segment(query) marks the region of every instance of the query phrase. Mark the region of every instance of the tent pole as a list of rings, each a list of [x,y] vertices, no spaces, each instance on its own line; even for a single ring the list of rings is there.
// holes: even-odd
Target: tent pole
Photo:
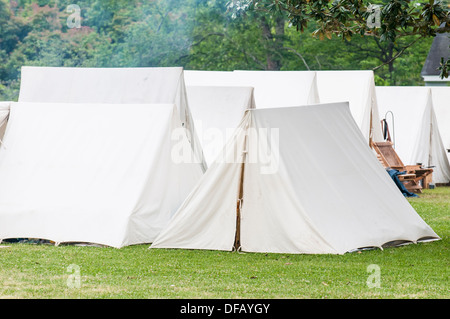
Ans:
[[[373,142],[372,144],[373,140],[373,122],[372,124],[373,118],[373,110],[371,110],[370,115],[370,119],[369,136],[369,145],[372,149]]]
[[[235,251],[240,250],[241,244],[241,240],[240,236],[241,232],[241,213],[243,201],[244,189],[243,182],[244,184],[245,164],[248,148],[247,149],[248,140],[248,124],[246,127],[246,132],[244,142],[244,149],[242,155],[242,160],[240,174],[238,194],[238,197],[236,205],[236,229],[234,245],[233,247]]]
[[[243,200],[243,178],[245,170],[245,166],[242,162],[241,169],[241,173],[240,171],[241,176],[239,186],[239,194],[236,207],[236,229],[234,245],[234,250],[238,251],[240,249],[241,245],[240,239],[241,223],[241,212]]]
[[[428,167],[434,166],[433,165],[433,153],[432,155],[433,147],[433,129],[432,116],[431,112],[432,110],[430,106],[430,130],[429,141],[430,149],[429,147],[428,162]]]

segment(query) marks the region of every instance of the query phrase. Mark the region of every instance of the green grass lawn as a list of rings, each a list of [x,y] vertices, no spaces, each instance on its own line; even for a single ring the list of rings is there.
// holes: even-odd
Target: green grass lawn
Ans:
[[[334,255],[308,255],[266,254],[208,251],[148,249],[148,245],[131,246],[121,249],[90,247],[19,244],[0,244],[0,298],[45,299],[66,298],[75,299],[121,298],[207,299],[266,299],[369,298],[431,298],[448,299],[450,295],[449,275],[450,187],[442,187],[432,190],[428,190],[418,198],[409,199],[411,203],[420,215],[441,237],[440,241],[380,250],[370,250],[338,256]],[[367,272],[370,265],[375,265],[379,271],[379,288],[366,284],[374,273]]]

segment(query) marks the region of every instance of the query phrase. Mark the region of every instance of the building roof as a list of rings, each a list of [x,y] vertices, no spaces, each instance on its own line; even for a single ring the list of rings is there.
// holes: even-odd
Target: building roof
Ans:
[[[450,58],[450,33],[438,33],[433,41],[429,52],[421,73],[422,76],[432,76],[440,74],[439,68],[442,56],[446,60]]]

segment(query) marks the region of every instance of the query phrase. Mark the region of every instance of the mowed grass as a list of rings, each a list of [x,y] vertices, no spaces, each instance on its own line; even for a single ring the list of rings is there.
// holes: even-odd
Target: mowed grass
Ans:
[[[448,299],[450,295],[449,275],[450,187],[442,187],[432,190],[428,190],[418,198],[408,200],[426,222],[441,236],[443,240],[380,250],[370,250],[342,255],[313,255],[267,254],[210,251],[148,249],[149,245],[139,245],[121,249],[90,247],[19,244],[0,244],[0,298],[39,299],[81,298],[86,299],[112,298],[127,299],[161,298],[168,299],[182,298],[193,299],[274,299],[365,298],[407,299],[418,298]],[[379,273],[368,272],[374,264]],[[379,287],[374,287],[374,279],[379,278]]]

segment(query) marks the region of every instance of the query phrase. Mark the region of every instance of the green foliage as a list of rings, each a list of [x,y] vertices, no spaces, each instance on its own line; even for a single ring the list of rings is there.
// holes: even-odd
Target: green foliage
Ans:
[[[298,31],[304,32],[312,24],[316,24],[316,29],[311,33],[322,41],[326,38],[331,39],[334,34],[345,41],[350,41],[358,35],[375,38],[380,49],[382,55],[386,56],[385,49],[379,45],[388,46],[390,52],[388,52],[389,59],[385,61],[381,57],[382,65],[389,64],[389,75],[391,84],[400,84],[393,75],[393,61],[399,57],[417,42],[426,42],[431,37],[435,36],[437,32],[450,32],[450,20],[449,5],[442,1],[431,0],[427,1],[383,0],[376,1],[348,0],[333,1],[291,0],[234,0],[230,6],[234,10],[238,12],[252,11],[257,12],[263,12],[270,15],[284,13],[292,25],[296,27]],[[441,61],[441,78],[448,77],[449,61]],[[379,5],[379,16],[375,23],[370,23],[374,18],[373,12],[370,8],[372,4]],[[398,47],[400,42],[404,42],[402,47]],[[391,55],[393,46],[396,52]],[[409,40],[405,44],[405,39]]]
[[[20,68],[25,65],[49,66],[104,67],[182,66],[188,69],[221,70],[248,69],[298,70],[345,69],[371,69],[384,65],[375,71],[380,83],[402,85],[416,85],[421,83],[420,71],[431,43],[431,38],[417,41],[403,53],[405,49],[417,36],[402,37],[393,42],[377,42],[375,37],[364,37],[352,31],[351,41],[343,37],[332,37],[330,33],[316,31],[323,27],[320,13],[314,18],[299,24],[304,33],[297,32],[298,25],[289,20],[289,15],[275,5],[268,6],[268,11],[249,10],[248,1],[212,0],[154,0],[150,1],[132,0],[81,0],[75,2],[80,8],[81,28],[69,27],[68,20],[73,14],[66,9],[75,1],[69,0],[0,0],[0,96],[2,100],[17,99],[20,80]],[[352,11],[336,9],[332,12],[336,19],[344,21],[353,15]],[[328,4],[328,1],[312,1],[317,10]],[[402,53],[394,62],[388,60]]]
[[[444,6],[442,2],[433,0],[425,1],[392,0],[374,1],[352,0],[343,0],[337,1],[329,0],[239,0],[241,10],[254,10],[272,13],[279,11],[285,12],[290,22],[301,31],[305,30],[310,22],[315,22],[319,25],[315,33],[319,36],[330,36],[334,34],[348,40],[355,34],[378,36],[383,40],[388,40],[395,42],[399,37],[408,36],[413,34],[425,37],[434,35],[444,29],[448,30],[450,26],[440,25],[444,22],[450,22],[449,12]],[[379,26],[374,27],[368,24],[368,19],[372,17],[371,12],[368,8],[372,4],[382,4]]]
[[[446,60],[442,57],[440,63],[440,65],[438,69],[440,70],[440,78],[442,79],[447,78],[449,77],[450,67],[450,59]]]

